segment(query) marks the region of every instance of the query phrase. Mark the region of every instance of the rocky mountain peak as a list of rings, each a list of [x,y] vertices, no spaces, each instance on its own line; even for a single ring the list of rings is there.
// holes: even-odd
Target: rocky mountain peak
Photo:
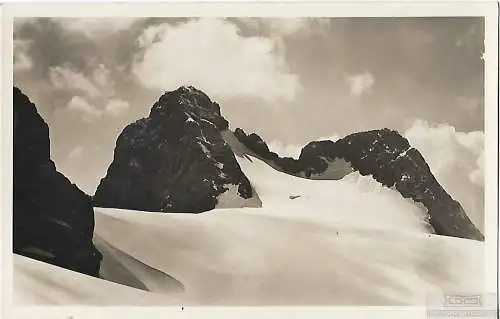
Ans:
[[[218,197],[224,194],[233,198],[233,206],[260,205],[247,178],[241,170],[230,147],[225,141],[220,133],[228,128],[228,123],[221,114],[219,105],[211,100],[207,95],[193,87],[181,87],[173,91],[167,92],[152,106],[149,116],[127,126],[118,138],[113,161],[109,167],[106,176],[101,180],[94,197],[95,204],[99,206],[141,210],[172,212],[185,212],[198,213],[212,209],[221,204]]]
[[[173,117],[177,120],[181,120],[198,123],[202,121],[209,125],[213,125],[220,130],[224,130],[228,128],[228,123],[221,114],[219,105],[211,100],[205,93],[192,86],[182,86],[175,90],[166,92],[159,99],[153,106],[150,111],[149,118],[161,120],[165,118]]]

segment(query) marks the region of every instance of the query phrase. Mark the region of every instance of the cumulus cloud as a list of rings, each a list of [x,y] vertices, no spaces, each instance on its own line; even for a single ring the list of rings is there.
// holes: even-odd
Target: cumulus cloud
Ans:
[[[375,78],[372,74],[368,72],[363,73],[349,76],[346,77],[346,81],[350,87],[350,91],[351,95],[356,97],[360,96],[364,93],[368,92],[375,82]]]
[[[299,86],[299,81],[297,76],[289,71],[284,59],[283,53],[278,50],[276,41],[268,38],[258,37],[244,37],[240,35],[239,30],[234,24],[226,20],[206,18],[191,21],[174,26],[166,24],[159,25],[146,29],[136,42],[144,50],[137,56],[133,67],[133,71],[145,86],[151,88],[165,90],[173,89],[181,85],[193,85],[203,90],[208,94],[216,98],[224,97],[247,96],[259,97],[268,101],[274,101],[282,99],[293,99]]]
[[[424,156],[428,157],[429,164],[437,173],[447,171],[454,168],[458,168],[468,174],[472,172],[485,166],[478,164],[482,161],[478,161],[484,151],[484,133],[480,131],[468,132],[457,132],[454,127],[447,124],[440,124],[436,126],[432,126],[425,121],[417,120],[413,124],[404,134],[415,147],[419,148]]]
[[[53,87],[58,89],[69,90],[77,90],[82,92],[92,97],[97,97],[100,93],[96,87],[88,78],[81,73],[77,72],[70,68],[65,66],[56,66],[49,69],[49,80]]]
[[[118,99],[113,99],[108,102],[108,103],[105,108],[105,112],[110,115],[117,116],[121,114],[129,108],[129,103],[126,101]]]
[[[456,131],[454,127],[447,124],[431,125],[425,121],[417,120],[404,134],[412,145],[420,151],[426,160],[436,178],[447,192],[462,204],[468,215],[478,227],[482,230],[484,218],[484,133],[480,131],[466,132]]]

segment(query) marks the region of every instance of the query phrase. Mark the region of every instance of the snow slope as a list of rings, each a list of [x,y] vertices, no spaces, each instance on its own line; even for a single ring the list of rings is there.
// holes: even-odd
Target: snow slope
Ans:
[[[120,302],[124,304],[249,305],[421,305],[442,293],[475,293],[482,290],[483,270],[483,243],[475,241],[429,234],[423,211],[394,191],[382,187],[370,178],[353,173],[338,181],[317,181],[298,178],[278,172],[260,160],[239,151],[238,162],[260,197],[262,208],[221,208],[200,214],[170,214],[96,208],[95,243],[104,254],[103,277],[135,288],[117,285],[106,281],[77,274],[16,256],[15,295],[21,302],[105,304]],[[231,199],[225,196],[225,207]]]
[[[162,295],[149,292],[121,285],[68,270],[19,255],[14,254],[14,302],[19,305],[75,305],[79,304],[88,305],[125,305],[129,304],[140,305],[165,305],[172,304],[174,300],[166,298]]]

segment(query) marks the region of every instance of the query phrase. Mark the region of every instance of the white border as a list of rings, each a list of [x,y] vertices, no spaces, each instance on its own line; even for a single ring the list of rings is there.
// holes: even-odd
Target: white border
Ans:
[[[160,17],[165,16],[172,17],[201,16],[224,17],[340,17],[382,17],[459,16],[488,16],[494,19],[497,7],[494,2],[454,2],[450,1],[438,2],[410,2],[378,1],[367,1],[337,2],[263,1],[255,2],[237,1],[233,2],[225,1],[172,1],[159,3],[145,2],[128,3],[124,2],[100,2],[88,3],[68,2],[60,3],[38,2],[26,4],[18,3],[10,3],[5,5],[6,15],[18,17],[126,17]]]
[[[369,317],[392,318],[425,318],[425,309],[421,307],[259,307],[252,308],[238,307],[204,307],[186,308],[182,311],[175,307],[12,307],[12,243],[11,234],[12,216],[11,212],[12,202],[12,89],[13,62],[12,53],[13,17],[53,16],[126,17],[169,16],[173,17],[202,16],[234,17],[239,16],[270,17],[351,17],[370,17],[479,16],[485,17],[485,149],[486,153],[485,182],[485,210],[486,264],[485,281],[488,285],[489,291],[496,291],[497,277],[497,243],[498,213],[497,209],[498,120],[497,94],[498,90],[498,9],[495,2],[460,3],[449,1],[432,3],[418,2],[339,2],[335,3],[266,2],[252,3],[230,2],[195,2],[146,3],[14,3],[4,4],[2,12],[2,103],[1,117],[2,141],[2,194],[1,198],[2,208],[2,318],[68,318],[71,314],[75,319],[94,318],[165,318],[175,316],[186,318],[230,318],[244,316],[250,318],[261,317],[278,318],[326,317],[364,318]]]

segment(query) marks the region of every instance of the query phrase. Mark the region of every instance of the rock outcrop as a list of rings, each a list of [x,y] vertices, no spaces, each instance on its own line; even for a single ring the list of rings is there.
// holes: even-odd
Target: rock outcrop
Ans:
[[[257,195],[253,191],[250,182],[241,170],[229,145],[224,140],[220,132],[228,129],[228,123],[221,114],[219,105],[202,92],[192,87],[181,87],[174,91],[166,92],[153,106],[148,117],[139,120],[127,126],[117,139],[113,160],[105,176],[100,183],[93,198],[95,206],[151,211],[199,213],[210,210],[218,206],[218,199],[222,194],[229,195],[237,206],[253,206]]]
[[[59,173],[50,157],[50,151],[49,128],[37,111],[35,105],[18,88],[14,87],[13,92],[14,136],[13,187],[14,200],[13,205],[13,251],[18,254],[93,276],[98,276],[100,263],[102,256],[93,244],[94,214],[90,197],[69,181],[63,174]]]
[[[257,156],[266,161],[272,166],[283,172],[301,177],[313,179],[339,179],[354,170],[358,171],[361,175],[371,175],[375,180],[388,187],[393,187],[404,197],[423,204],[427,209],[431,225],[437,234],[479,240],[484,240],[484,236],[474,225],[464,211],[461,205],[446,192],[435,178],[425,160],[418,150],[412,147],[407,140],[396,131],[385,129],[355,133],[347,136],[335,142],[326,140],[311,142],[303,148],[298,159],[282,157],[271,151],[263,140],[255,133],[247,135],[243,130],[237,128],[234,134],[238,139],[242,143]]]

